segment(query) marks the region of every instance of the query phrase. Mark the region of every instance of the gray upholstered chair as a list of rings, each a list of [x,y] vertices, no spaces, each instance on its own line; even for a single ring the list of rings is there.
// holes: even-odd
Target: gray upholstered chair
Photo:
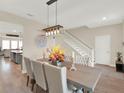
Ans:
[[[44,64],[46,78],[48,86],[49,92],[50,93],[72,93],[73,91],[68,89],[67,84],[66,69],[66,67],[61,67],[63,68],[58,67],[48,64]]]
[[[31,62],[29,58],[25,57],[24,56],[25,67],[26,65],[27,77],[27,87],[28,85],[30,80],[31,80],[32,88],[31,90],[33,91],[34,86],[35,82],[35,80],[32,68]]]
[[[41,87],[46,93],[48,89],[47,86],[46,81],[45,74],[43,66],[43,63],[38,62],[34,61],[32,61],[33,70],[36,82],[36,84],[40,87]],[[37,93],[37,86],[36,88],[36,93]]]

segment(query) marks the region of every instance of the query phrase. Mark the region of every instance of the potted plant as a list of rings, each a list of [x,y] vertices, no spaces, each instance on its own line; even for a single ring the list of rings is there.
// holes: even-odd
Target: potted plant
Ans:
[[[49,60],[51,63],[52,64],[57,66],[61,66],[61,63],[64,62],[64,53],[62,49],[61,50],[59,46],[55,46],[52,50],[49,56]]]
[[[120,72],[124,72],[124,66],[123,61],[123,57],[121,52],[117,52],[117,56],[116,65],[116,71]]]

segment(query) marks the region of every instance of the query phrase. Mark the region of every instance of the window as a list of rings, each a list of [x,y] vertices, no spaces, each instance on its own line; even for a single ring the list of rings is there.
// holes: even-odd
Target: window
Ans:
[[[10,49],[10,40],[2,40],[2,49]]]
[[[17,49],[18,47],[18,41],[14,40],[12,40],[11,43],[11,49]]]
[[[22,42],[20,39],[19,44],[19,49],[22,49],[22,45],[23,47]]]
[[[15,40],[7,39],[3,39],[2,42],[2,49],[22,49],[23,45],[23,44],[22,40]]]

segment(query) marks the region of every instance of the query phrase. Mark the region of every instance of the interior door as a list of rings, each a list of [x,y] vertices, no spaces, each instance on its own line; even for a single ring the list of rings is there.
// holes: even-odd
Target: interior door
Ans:
[[[110,35],[107,35],[103,36],[96,36],[95,39],[95,59],[96,63],[101,64],[110,65],[111,61],[111,36]]]

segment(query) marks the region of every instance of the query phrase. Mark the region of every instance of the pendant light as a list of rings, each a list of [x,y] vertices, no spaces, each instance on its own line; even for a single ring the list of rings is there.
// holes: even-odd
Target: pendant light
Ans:
[[[45,30],[46,36],[56,35],[60,33],[60,29],[64,28],[63,27],[63,26],[57,24],[57,13],[58,15],[57,10],[58,12],[57,7],[57,1],[59,0],[50,0],[46,3],[47,5],[47,9],[48,7],[47,14],[48,21],[47,24],[47,28],[42,29],[44,32]],[[55,15],[56,19],[55,17],[56,24],[52,26],[49,26],[49,6],[53,4],[54,3],[56,3],[56,8],[55,6],[56,10],[55,13],[56,13]]]

